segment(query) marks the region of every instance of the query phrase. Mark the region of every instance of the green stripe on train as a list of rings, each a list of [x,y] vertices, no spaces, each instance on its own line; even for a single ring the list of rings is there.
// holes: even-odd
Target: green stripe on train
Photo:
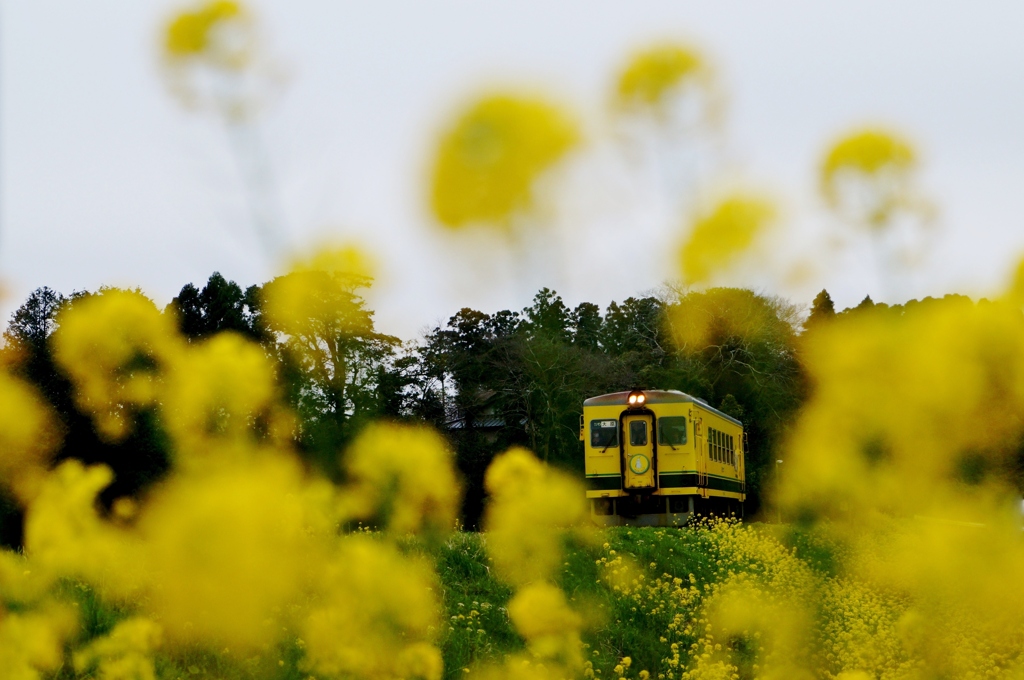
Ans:
[[[698,485],[698,473],[667,473],[659,475],[659,488],[701,487],[716,490],[737,493],[743,493],[743,486],[740,481],[733,479],[711,475],[707,475],[707,484]],[[591,490],[610,490],[623,488],[621,475],[613,474],[605,475],[591,475],[586,477],[586,489]]]
[[[620,489],[622,485],[621,475],[617,474],[611,474],[609,475],[599,475],[587,476],[586,481],[586,488],[589,490],[607,490]]]
[[[739,480],[707,475],[707,484],[698,484],[698,473],[693,472],[689,473],[668,473],[659,475],[659,488],[702,487],[710,489],[738,493],[743,493],[743,484]]]

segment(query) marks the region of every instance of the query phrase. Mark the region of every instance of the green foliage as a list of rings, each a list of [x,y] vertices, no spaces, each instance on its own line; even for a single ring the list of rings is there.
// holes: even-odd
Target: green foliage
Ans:
[[[205,338],[222,331],[233,331],[255,340],[262,341],[268,337],[261,317],[258,286],[251,286],[243,292],[236,282],[226,280],[219,272],[214,272],[201,291],[190,283],[185,285],[165,310],[176,315],[181,332],[190,339]]]
[[[295,319],[291,334],[268,323],[261,300],[285,278],[245,289],[215,272],[202,288],[188,283],[167,307],[186,336],[197,341],[227,329],[258,340],[277,365],[282,392],[298,415],[298,447],[314,466],[337,478],[339,454],[364,424],[379,417],[425,421],[447,433],[453,443],[465,485],[464,522],[475,527],[483,507],[482,473],[494,455],[514,444],[526,445],[551,464],[582,471],[579,421],[585,397],[632,388],[680,389],[711,402],[744,421],[750,436],[748,515],[755,511],[770,452],[802,397],[802,381],[796,356],[793,308],[780,300],[731,288],[676,295],[636,297],[610,303],[605,311],[587,301],[570,309],[554,290],[541,289],[527,309],[489,314],[465,308],[416,343],[405,344],[374,329],[373,316],[359,293],[370,281],[353,277],[347,285],[323,285],[321,307],[342,310],[344,318]],[[141,413],[131,438],[115,446],[97,436],[89,417],[75,409],[68,380],[54,367],[47,339],[55,328],[57,309],[87,293],[66,296],[44,287],[34,292],[13,315],[5,336],[18,372],[39,388],[60,419],[66,439],[57,459],[74,452],[88,462],[104,462],[115,468],[116,480],[103,499],[141,493],[167,469],[166,437],[153,414]],[[711,319],[711,331],[699,346],[679,345],[667,320]],[[14,546],[20,541],[18,512],[11,510],[3,540]],[[758,323],[740,332],[728,322],[740,311]]]
[[[836,315],[835,306],[827,290],[823,289],[813,300],[809,315],[803,325],[805,331],[810,329],[822,323],[834,319]]]

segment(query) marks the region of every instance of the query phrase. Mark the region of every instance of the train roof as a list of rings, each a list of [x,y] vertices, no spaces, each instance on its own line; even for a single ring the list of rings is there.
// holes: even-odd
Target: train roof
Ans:
[[[677,390],[642,390],[646,398],[646,404],[683,403],[696,403],[702,408],[709,411],[738,426],[744,426],[739,420],[712,407],[705,401],[701,399]],[[628,405],[628,396],[631,391],[621,391],[597,396],[589,398],[584,401],[584,406],[601,406]]]

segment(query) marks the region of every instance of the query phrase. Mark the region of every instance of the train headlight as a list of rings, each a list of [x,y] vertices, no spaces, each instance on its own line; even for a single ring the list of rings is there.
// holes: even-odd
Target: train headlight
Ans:
[[[632,390],[628,396],[628,405],[631,407],[640,407],[644,405],[646,398],[643,392],[639,390]]]

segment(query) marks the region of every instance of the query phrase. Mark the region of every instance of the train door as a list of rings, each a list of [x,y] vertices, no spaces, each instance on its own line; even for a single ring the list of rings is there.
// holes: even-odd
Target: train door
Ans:
[[[626,415],[623,421],[623,431],[625,462],[625,489],[650,489],[655,487],[653,427],[653,416],[646,414]]]
[[[698,416],[693,419],[695,442],[695,459],[697,471],[697,483],[699,493],[706,498],[708,462],[709,452],[706,447],[706,439],[703,426],[703,419]]]

